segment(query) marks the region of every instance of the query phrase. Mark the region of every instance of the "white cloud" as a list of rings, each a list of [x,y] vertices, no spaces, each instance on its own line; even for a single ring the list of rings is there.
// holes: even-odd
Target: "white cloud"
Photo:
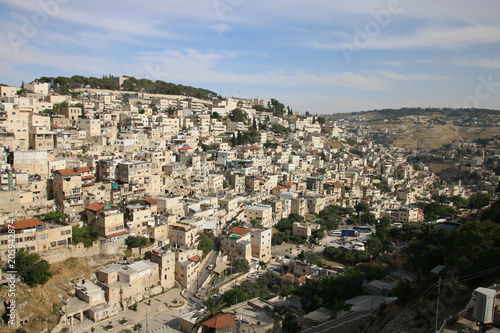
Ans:
[[[311,38],[301,45],[319,49],[344,50],[354,50],[361,51],[365,49],[383,49],[385,50],[398,49],[431,48],[436,49],[456,49],[469,47],[481,44],[485,44],[500,43],[500,26],[474,25],[476,26],[448,27],[439,27],[441,26],[428,27],[412,32],[403,34],[391,35],[389,31],[382,31],[378,35],[371,37],[365,33],[366,29],[362,28],[353,31],[350,37],[341,41],[329,41],[322,39]]]
[[[483,58],[473,58],[469,59],[460,59],[456,60],[456,64],[459,66],[464,67],[480,67],[494,69],[500,69],[500,58],[493,59]]]
[[[212,25],[211,24],[210,29],[215,31],[219,33],[222,33],[227,31],[231,29],[230,26],[224,23],[219,23],[221,24]]]

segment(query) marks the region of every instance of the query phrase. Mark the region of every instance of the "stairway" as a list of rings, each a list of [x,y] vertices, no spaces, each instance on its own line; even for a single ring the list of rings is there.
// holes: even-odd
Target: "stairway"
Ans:
[[[476,322],[476,320],[473,316],[474,301],[472,301],[466,311],[465,310],[464,318],[473,322]]]

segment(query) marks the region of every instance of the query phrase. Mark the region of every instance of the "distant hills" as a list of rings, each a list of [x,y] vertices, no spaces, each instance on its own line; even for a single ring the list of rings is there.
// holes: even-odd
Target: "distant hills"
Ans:
[[[335,119],[348,118],[352,116],[361,116],[371,120],[372,121],[387,119],[395,119],[410,116],[434,116],[439,115],[449,117],[471,117],[494,116],[500,116],[500,110],[468,108],[455,109],[449,108],[425,108],[418,107],[414,108],[387,109],[362,111],[346,113],[339,113],[322,116],[331,119]]]
[[[43,76],[35,80],[42,83],[51,83],[54,91],[63,94],[71,94],[71,89],[76,88],[84,88],[118,90],[149,93],[154,94],[183,95],[203,99],[210,99],[219,96],[214,92],[206,89],[165,82],[160,80],[154,81],[147,79],[137,79],[131,76],[124,76],[125,79],[120,87],[118,78],[110,77],[97,78],[95,77],[86,77],[78,75],[70,77],[59,76],[57,77],[49,77]]]

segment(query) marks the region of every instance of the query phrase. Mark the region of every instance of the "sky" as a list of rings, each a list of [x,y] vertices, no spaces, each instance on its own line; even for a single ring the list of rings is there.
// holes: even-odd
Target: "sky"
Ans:
[[[402,107],[470,107],[500,109],[500,1],[494,0],[417,0],[358,0],[354,1],[326,0],[309,1],[299,0],[200,0],[182,1],[160,0],[81,1],[73,0],[0,0],[0,83],[19,86],[42,76],[82,76],[125,75],[205,88],[227,97],[276,99],[296,111],[322,114]]]

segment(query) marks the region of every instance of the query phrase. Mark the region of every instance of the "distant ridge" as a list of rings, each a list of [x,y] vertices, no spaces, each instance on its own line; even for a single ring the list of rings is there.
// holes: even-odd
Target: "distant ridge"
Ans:
[[[160,80],[154,81],[147,79],[137,79],[131,76],[123,76],[121,87],[119,84],[120,81],[118,77],[106,76],[102,78],[92,77],[86,77],[78,75],[70,77],[59,76],[57,77],[49,77],[43,76],[38,79],[33,80],[42,83],[51,83],[53,91],[63,94],[72,94],[70,89],[77,88],[86,88],[130,91],[137,92],[143,92],[152,94],[181,95],[203,99],[211,99],[219,96],[214,92],[206,89],[165,82]]]

